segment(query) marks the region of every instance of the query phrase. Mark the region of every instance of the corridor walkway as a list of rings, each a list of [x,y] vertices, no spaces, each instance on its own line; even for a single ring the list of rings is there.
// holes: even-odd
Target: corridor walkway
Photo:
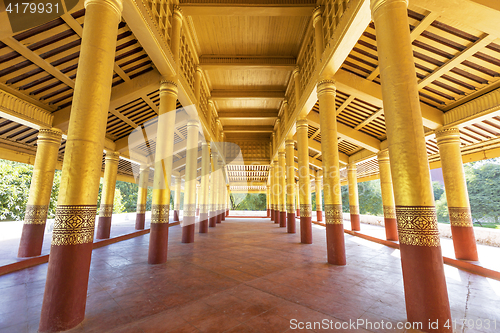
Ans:
[[[294,332],[289,321],[295,319],[300,322],[329,320],[334,325],[343,321],[364,319],[374,323],[383,320],[395,323],[406,320],[399,251],[346,234],[347,266],[341,267],[326,264],[325,238],[324,227],[313,226],[313,245],[300,244],[299,234],[288,234],[267,219],[242,219],[230,218],[205,234],[196,234],[195,244],[180,243],[181,231],[180,226],[170,227],[168,262],[163,265],[152,266],[147,264],[149,234],[94,250],[92,259],[86,317],[83,323],[69,332],[226,332]],[[0,277],[0,332],[37,332],[47,268],[45,264]],[[461,332],[460,319],[481,319],[484,327],[485,319],[496,320],[497,329],[470,329],[463,332],[496,332],[500,326],[500,282],[473,275],[445,265],[449,294],[453,318],[457,320],[457,332]],[[404,330],[359,329],[330,330],[340,332],[404,332]]]

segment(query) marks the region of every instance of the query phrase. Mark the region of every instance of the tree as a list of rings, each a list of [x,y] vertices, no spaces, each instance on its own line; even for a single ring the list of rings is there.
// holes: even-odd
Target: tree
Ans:
[[[500,194],[498,188],[498,179],[500,179],[500,165],[497,158],[489,163],[479,162],[467,164],[464,167],[470,202],[473,220],[483,220],[488,219],[492,220],[497,224],[499,223],[500,209]]]
[[[379,179],[358,183],[358,192],[359,198],[360,214],[364,214],[378,216],[383,216],[383,206],[381,192],[380,181]]]
[[[437,215],[438,222],[443,223],[449,223],[449,214],[447,205],[446,192],[443,191],[440,198],[435,202]]]
[[[24,218],[29,192],[30,185],[33,172],[33,166],[26,164],[2,160],[0,160],[0,220],[23,220]]]
[[[122,199],[121,201],[124,207],[124,212],[135,212],[137,207],[137,203],[138,193],[139,188],[137,184],[133,183],[126,182],[120,181],[116,181],[116,188],[119,189]],[[115,194],[116,197],[116,191]]]
[[[258,193],[232,193],[231,198],[232,210],[244,210],[259,211],[266,210],[266,194]]]
[[[437,181],[433,181],[432,184],[433,191],[434,195],[434,199],[435,201],[439,200],[444,192],[444,189],[441,183]]]

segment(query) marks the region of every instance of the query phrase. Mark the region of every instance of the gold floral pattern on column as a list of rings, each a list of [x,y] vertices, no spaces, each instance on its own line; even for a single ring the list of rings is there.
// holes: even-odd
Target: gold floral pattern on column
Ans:
[[[159,223],[157,224],[164,223],[169,223],[169,205],[153,204],[152,203],[151,216],[151,223]]]
[[[451,227],[452,226],[459,227],[473,227],[471,212],[469,207],[448,207]]]
[[[184,204],[183,215],[185,217],[193,217],[195,216],[196,208],[196,204]]]
[[[113,204],[101,204],[100,207],[99,212],[99,216],[102,217],[111,217],[113,212]]]
[[[140,214],[146,213],[146,204],[138,204],[137,207],[136,212]]]
[[[395,219],[396,217],[396,210],[395,206],[383,206],[383,209],[384,217],[390,219],[388,218]]]
[[[96,219],[96,205],[59,205],[56,209],[56,216],[54,224],[53,235],[51,244],[56,246],[65,245],[73,245],[91,243],[93,242],[95,221]]]
[[[343,224],[342,205],[340,204],[325,204],[325,214],[326,224]]]
[[[401,244],[432,247],[440,246],[440,242],[437,221],[436,211],[434,206],[396,206],[396,211],[398,226],[399,240]]]
[[[309,204],[300,204],[300,216],[303,217],[312,217],[312,206]]]
[[[24,220],[24,224],[45,224],[46,222],[47,215],[48,211],[48,205],[27,205],[26,208],[25,216]]]

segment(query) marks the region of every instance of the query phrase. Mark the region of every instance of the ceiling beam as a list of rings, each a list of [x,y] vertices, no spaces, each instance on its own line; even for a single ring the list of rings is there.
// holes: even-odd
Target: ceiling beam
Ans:
[[[278,118],[278,110],[260,109],[245,109],[244,112],[241,110],[225,110],[219,111],[218,118],[247,119],[253,119],[258,118],[262,119],[273,118]]]
[[[356,97],[380,108],[383,108],[382,95],[382,90],[380,85],[374,82],[367,80],[343,70],[339,70],[334,77],[337,89],[342,92]],[[443,126],[444,122],[444,115],[442,111],[421,102],[420,105],[424,126],[433,129]]]
[[[224,132],[227,133],[235,132],[240,133],[269,133],[273,132],[273,126],[224,126]]]
[[[268,90],[258,91],[254,91],[222,90],[215,90],[211,92],[211,96],[213,100],[230,99],[230,100],[239,99],[278,99],[280,100],[285,98],[285,91],[276,91]]]
[[[181,5],[184,15],[189,16],[274,16],[311,16],[311,13],[315,6],[315,3],[303,4],[297,4],[296,1],[280,1],[276,3],[271,2],[264,4],[249,4],[248,2],[234,3],[222,3],[218,4],[214,3],[208,3],[200,1],[191,1],[189,2],[183,2]]]
[[[371,151],[376,152],[380,151],[380,141],[373,137],[364,133],[358,131],[352,128],[341,123],[337,122],[337,133],[339,137],[344,139],[356,145]],[[312,125],[316,127],[320,127],[319,122],[319,115],[315,112],[310,112],[307,118],[308,122]]]
[[[296,65],[296,58],[292,57],[276,57],[254,56],[200,56],[200,66],[205,70],[246,70],[253,69],[262,70],[271,69],[293,70]]]

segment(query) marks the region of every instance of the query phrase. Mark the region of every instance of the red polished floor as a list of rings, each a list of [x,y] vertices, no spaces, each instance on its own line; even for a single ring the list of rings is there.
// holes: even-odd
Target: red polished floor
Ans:
[[[147,260],[149,234],[94,250],[93,254],[85,322],[69,332],[274,332],[297,331],[290,328],[290,320],[308,321],[330,320],[334,323],[351,320],[364,319],[372,322],[405,321],[405,312],[399,251],[346,234],[347,266],[339,267],[326,264],[324,227],[313,226],[313,245],[301,245],[299,234],[289,234],[267,219],[235,219],[231,218],[209,230],[209,234],[196,234],[195,244],[180,244],[180,226],[170,228],[169,260],[165,265],[149,266]],[[445,265],[452,313],[460,332],[500,332],[500,282],[464,272]],[[47,266],[45,264],[0,277],[0,333],[36,332],[39,318]],[[460,319],[491,320],[490,329],[461,329]],[[342,329],[335,332],[387,332],[388,330]],[[498,328],[491,328],[494,319]],[[405,332],[393,328],[390,332]]]

